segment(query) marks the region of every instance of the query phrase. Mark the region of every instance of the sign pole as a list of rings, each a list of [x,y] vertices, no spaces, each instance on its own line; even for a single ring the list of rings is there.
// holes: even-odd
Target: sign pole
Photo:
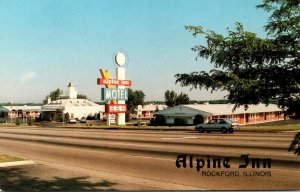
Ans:
[[[125,80],[125,68],[123,67],[118,66],[116,70],[117,74],[116,75],[118,80]],[[125,113],[119,113],[116,115],[117,119],[116,117],[117,123],[117,125],[124,125],[126,124],[125,119]],[[120,100],[119,99],[118,104],[125,104],[125,100]],[[125,89],[125,86],[117,86],[118,89]]]
[[[107,125],[110,126],[111,124],[111,117],[110,113],[107,113]]]

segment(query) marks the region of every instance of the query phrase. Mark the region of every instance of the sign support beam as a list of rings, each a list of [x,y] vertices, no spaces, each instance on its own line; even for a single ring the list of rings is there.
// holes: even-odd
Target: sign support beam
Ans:
[[[125,80],[125,68],[118,66],[116,70],[116,75],[118,80]],[[126,125],[125,118],[125,113],[119,113],[115,115],[117,116],[116,117],[117,125]],[[118,104],[125,104],[126,102],[121,100],[116,102],[118,102]],[[118,89],[125,89],[125,86],[117,86]]]

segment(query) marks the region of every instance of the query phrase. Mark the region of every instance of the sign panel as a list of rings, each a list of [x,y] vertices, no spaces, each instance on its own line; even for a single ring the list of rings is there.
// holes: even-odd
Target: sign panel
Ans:
[[[127,111],[127,104],[106,104],[106,113],[116,114],[117,113],[126,113]]]
[[[102,78],[98,78],[97,80],[97,84],[102,85],[120,86],[131,86],[132,84],[131,80],[126,80],[110,79]]]
[[[109,88],[102,88],[102,90],[101,97],[102,101],[106,101],[119,100],[128,100],[128,89]]]
[[[111,114],[109,115],[110,121],[110,123],[116,123],[116,118],[115,114]]]

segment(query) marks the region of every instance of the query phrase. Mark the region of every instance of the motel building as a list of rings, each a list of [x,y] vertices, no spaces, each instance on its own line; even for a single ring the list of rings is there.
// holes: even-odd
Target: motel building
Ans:
[[[0,117],[7,119],[9,119],[12,121],[13,119],[20,118],[40,118],[41,106],[29,106],[23,105],[25,106],[4,106],[0,107]]]
[[[169,108],[161,111],[155,112],[155,115],[160,115],[164,116],[167,124],[175,124],[179,120],[187,125],[193,125],[201,123],[207,123],[210,119],[215,118],[227,118],[232,120],[232,121],[241,125],[262,123],[267,122],[282,120],[284,120],[284,112],[276,105],[270,103],[267,107],[263,104],[253,105],[249,105],[249,107],[246,111],[243,106],[239,107],[234,111],[232,111],[234,105],[226,104],[214,104],[204,103],[206,104],[201,104],[181,105]]]
[[[43,120],[57,121],[58,119],[63,120],[63,114],[69,113],[71,119],[75,118],[80,119],[83,117],[87,118],[88,117],[96,117],[102,119],[104,115],[105,111],[105,105],[99,105],[95,103],[85,99],[77,99],[77,92],[75,87],[72,83],[68,83],[68,90],[62,98],[54,101],[52,101],[49,99],[47,104],[42,106],[4,106],[0,107],[0,121],[7,122],[15,122],[16,118],[30,118],[34,119],[39,118]]]
[[[147,105],[143,105],[145,106],[139,105],[138,106],[138,116],[142,118],[151,118],[153,117],[155,112],[164,110],[168,108],[168,106],[167,105],[153,104],[149,104]]]
[[[43,115],[42,113],[42,115],[44,120],[57,120],[59,116],[61,120],[62,116],[63,117],[62,113],[63,114],[69,113],[71,119],[75,119],[73,118],[79,119],[83,118],[92,117],[103,118],[103,114],[105,113],[105,106],[103,105],[99,105],[95,103],[85,99],[78,99],[77,96],[77,92],[75,87],[74,84],[70,83],[67,85],[68,90],[63,98],[53,101],[49,100],[47,104],[42,106]],[[97,116],[100,115],[100,117]]]

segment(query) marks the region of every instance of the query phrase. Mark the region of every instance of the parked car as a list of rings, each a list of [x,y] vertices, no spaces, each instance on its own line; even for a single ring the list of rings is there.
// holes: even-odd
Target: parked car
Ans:
[[[214,131],[220,131],[223,133],[228,133],[226,132],[232,133],[237,129],[240,127],[238,125],[233,123],[230,119],[219,118],[217,119],[211,119],[208,123],[202,124],[200,124],[196,125],[195,129],[199,131],[200,133],[204,133],[205,131],[209,133],[209,132]]]
[[[69,123],[74,124],[76,124],[77,120],[76,122],[76,119],[71,119],[70,118]]]
[[[80,123],[86,123],[87,122],[85,117],[83,117],[80,119]]]

